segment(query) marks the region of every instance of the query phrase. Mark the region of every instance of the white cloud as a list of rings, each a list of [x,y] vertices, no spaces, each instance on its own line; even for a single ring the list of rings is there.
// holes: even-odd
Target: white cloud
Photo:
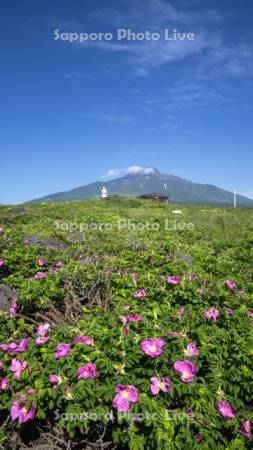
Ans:
[[[131,174],[141,174],[145,175],[150,174],[155,172],[156,171],[152,168],[150,168],[134,165],[136,166],[129,166],[128,168],[124,168],[118,169],[120,168],[109,169],[109,170],[106,175],[106,177],[117,177],[122,175]]]

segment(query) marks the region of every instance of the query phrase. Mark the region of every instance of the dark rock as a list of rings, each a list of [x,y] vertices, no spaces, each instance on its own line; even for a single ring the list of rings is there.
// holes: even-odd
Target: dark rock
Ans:
[[[23,240],[27,240],[32,244],[34,244],[49,248],[55,248],[53,249],[63,250],[67,248],[68,248],[68,244],[55,238],[47,237],[43,237],[32,235],[25,235],[24,237],[23,235]]]
[[[8,310],[10,306],[9,301],[17,297],[15,292],[8,286],[4,284],[0,284],[0,310],[4,311]]]

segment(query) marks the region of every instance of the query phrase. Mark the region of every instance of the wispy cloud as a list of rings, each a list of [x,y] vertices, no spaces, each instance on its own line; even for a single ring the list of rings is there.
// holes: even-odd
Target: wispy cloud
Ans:
[[[127,124],[132,123],[137,121],[137,120],[136,116],[128,113],[122,112],[113,113],[107,112],[99,112],[94,111],[94,112],[83,113],[81,117],[84,119],[89,119],[100,120],[113,123],[120,124]]]

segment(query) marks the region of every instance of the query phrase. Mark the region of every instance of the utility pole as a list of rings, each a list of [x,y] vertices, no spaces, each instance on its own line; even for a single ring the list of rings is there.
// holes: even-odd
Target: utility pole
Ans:
[[[234,208],[238,207],[237,206],[237,192],[238,191],[234,190]]]

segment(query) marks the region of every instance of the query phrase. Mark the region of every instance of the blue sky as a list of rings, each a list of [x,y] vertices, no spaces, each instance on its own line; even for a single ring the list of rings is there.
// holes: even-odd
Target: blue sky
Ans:
[[[0,21],[2,33],[1,47],[0,96],[0,203],[18,203],[51,193],[69,189],[97,180],[106,180],[106,176],[121,174],[130,166],[157,167],[161,172],[174,174],[193,181],[214,184],[230,190],[237,188],[240,193],[253,197],[253,131],[252,122],[253,88],[253,4],[251,0],[174,0],[108,0],[46,0],[42,2],[10,0],[1,5]],[[74,42],[53,39],[56,28],[65,33],[113,33],[113,40]],[[147,31],[161,33],[161,39],[154,41],[116,40],[117,28],[130,28],[136,33]],[[193,41],[164,41],[164,29],[196,34]]]

